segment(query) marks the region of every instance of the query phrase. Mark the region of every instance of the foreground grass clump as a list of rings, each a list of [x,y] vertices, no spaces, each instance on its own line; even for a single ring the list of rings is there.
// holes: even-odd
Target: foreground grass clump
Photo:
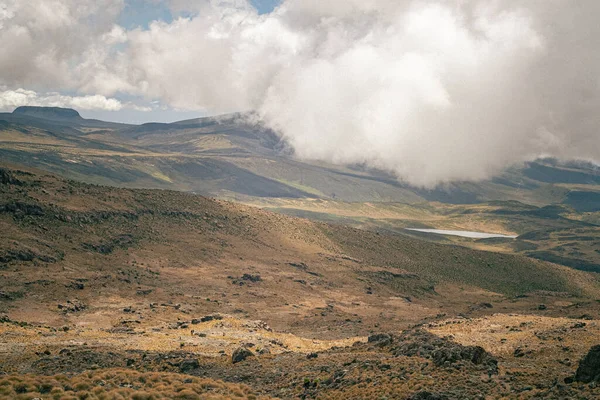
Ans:
[[[28,375],[9,375],[0,377],[0,399],[31,400],[36,398],[70,400],[151,400],[166,399],[197,400],[246,399],[250,400],[267,399],[266,397],[256,395],[250,388],[244,385],[230,384],[214,380],[197,378],[185,375],[166,373],[142,373],[130,370],[112,369],[107,370],[88,372],[70,377],[63,375],[50,376]]]

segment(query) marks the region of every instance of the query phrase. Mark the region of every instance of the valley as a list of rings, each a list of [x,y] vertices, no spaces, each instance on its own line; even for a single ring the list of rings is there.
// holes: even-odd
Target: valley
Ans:
[[[249,206],[174,191],[118,189],[70,181],[45,172],[5,163],[1,171],[0,315],[1,396],[22,398],[46,390],[56,396],[100,396],[113,390],[126,397],[140,390],[157,395],[162,390],[182,393],[180,398],[212,398],[218,394],[243,398],[283,398],[410,397],[432,392],[447,398],[463,398],[483,392],[493,397],[518,393],[523,397],[594,395],[596,389],[571,382],[579,360],[599,338],[600,286],[595,274],[516,255],[487,252],[393,234],[299,219]],[[206,380],[203,384],[193,378],[176,385],[180,372]]]
[[[600,33],[600,1],[368,0],[0,0],[0,281],[0,400],[600,400]]]
[[[84,119],[74,110],[23,107],[12,113],[0,114],[0,156],[8,162],[23,163],[84,182],[128,188],[165,189],[195,193],[260,207],[268,210],[320,221],[349,225],[363,229],[388,231],[437,242],[449,241],[471,248],[520,254],[588,271],[600,271],[600,197],[600,170],[591,163],[561,163],[553,159],[540,160],[507,170],[502,176],[478,183],[454,183],[430,189],[412,187],[383,172],[358,166],[341,166],[298,160],[288,146],[271,131],[260,126],[251,114],[235,114],[163,124],[130,125]],[[460,230],[518,236],[517,240],[488,239],[470,240],[406,231],[406,228]]]
[[[590,164],[541,160],[507,171],[503,177],[480,183],[458,183],[432,190],[411,187],[382,172],[358,166],[344,167],[298,160],[274,133],[250,123],[247,116],[234,115],[164,124],[126,125],[83,119],[75,112],[53,109],[26,108],[0,116],[0,367],[0,398],[112,398],[249,399],[286,398],[323,399],[356,398],[442,399],[483,398],[595,398],[599,389],[580,374],[580,361],[600,339],[600,252],[600,213],[594,193],[599,193],[598,170]],[[439,230],[484,233],[497,237],[466,237],[434,233]]]

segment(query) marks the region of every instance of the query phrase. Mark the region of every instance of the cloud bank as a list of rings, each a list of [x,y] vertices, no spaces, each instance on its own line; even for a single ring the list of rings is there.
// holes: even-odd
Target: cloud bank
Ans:
[[[70,96],[54,93],[39,94],[34,91],[21,89],[11,90],[0,91],[0,109],[10,109],[25,105],[32,106],[60,107],[75,108],[81,110],[95,110],[118,111],[126,107],[132,106],[122,104],[119,100],[99,95],[77,96]]]
[[[424,0],[348,0],[342,1],[286,0],[270,14],[259,15],[247,0],[170,0],[174,20],[168,23],[155,21],[146,29],[126,30],[114,23],[124,5],[122,1],[60,0],[9,1],[0,6],[0,41],[10,44],[0,55],[0,84],[12,90],[23,87],[33,90],[76,91],[93,103],[125,95],[186,110],[203,110],[213,113],[254,110],[266,124],[288,141],[299,158],[346,164],[359,163],[387,170],[409,183],[429,187],[448,181],[486,179],[510,165],[543,156],[600,161],[600,51],[600,26],[595,19],[600,12],[600,2],[593,0],[566,1],[562,0],[499,1],[487,0],[432,1]]]

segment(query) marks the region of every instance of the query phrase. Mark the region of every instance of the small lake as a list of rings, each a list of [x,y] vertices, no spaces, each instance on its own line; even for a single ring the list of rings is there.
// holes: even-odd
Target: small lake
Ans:
[[[462,237],[479,239],[498,238],[517,238],[517,236],[487,233],[469,231],[451,230],[427,229],[416,229],[406,228],[407,230],[421,232],[426,233],[430,233],[444,235],[458,236]]]

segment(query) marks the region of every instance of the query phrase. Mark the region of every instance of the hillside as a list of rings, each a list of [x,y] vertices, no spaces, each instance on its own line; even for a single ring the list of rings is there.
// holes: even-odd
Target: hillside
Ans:
[[[298,313],[302,308],[295,307],[306,295],[307,289],[324,304],[351,293],[357,302],[384,309],[380,296],[414,297],[417,305],[422,298],[431,309],[433,302],[440,304],[445,301],[444,291],[463,287],[468,299],[470,290],[486,290],[492,295],[515,296],[537,291],[591,295],[596,293],[590,286],[581,284],[590,278],[585,274],[518,256],[498,254],[427,242],[393,234],[382,234],[288,217],[237,204],[213,200],[180,192],[116,189],[63,180],[51,175],[30,174],[5,169],[3,187],[3,264],[13,292],[27,292],[27,278],[19,268],[12,270],[11,264],[23,260],[39,265],[47,276],[36,276],[53,283],[46,288],[53,296],[57,296],[69,282],[55,282],[64,278],[63,265],[74,281],[91,273],[99,279],[110,264],[126,275],[137,274],[138,279],[107,281],[109,291],[124,282],[121,292],[139,287],[176,293],[175,287],[188,284],[177,277],[178,272],[211,276],[212,283],[194,282],[195,291],[209,298],[216,298],[237,279],[243,286],[256,284],[262,293],[259,302],[282,302],[277,294],[285,284],[289,307],[281,307],[282,319],[289,313]],[[228,299],[228,313],[237,310],[252,313],[253,300],[242,291],[233,299]],[[244,274],[261,276],[258,282],[240,280]],[[267,313],[254,316],[275,318],[277,313],[272,308]],[[49,301],[60,301],[59,297],[52,297]],[[263,297],[270,292],[273,298]]]
[[[552,379],[574,373],[573,365],[558,362],[566,345],[571,357],[581,357],[600,336],[595,319],[600,317],[597,276],[518,256],[492,253],[289,217],[251,207],[172,191],[116,189],[70,181],[40,171],[5,164],[0,171],[0,315],[0,372],[14,374],[0,381],[0,396],[54,391],[76,395],[109,393],[113,384],[121,390],[170,391],[193,390],[200,397],[208,384],[221,393],[240,393],[239,397],[264,395],[287,398],[330,398],[392,395],[403,397],[429,390],[456,399],[476,393],[517,393],[533,383],[541,386],[530,394],[547,392],[577,395],[579,386],[552,387]],[[250,349],[251,359],[233,364],[230,357],[240,348]],[[184,373],[210,379],[204,382],[180,378],[168,374]],[[473,341],[493,354],[475,357]],[[526,344],[531,352],[522,360],[515,349]],[[463,328],[479,332],[477,337],[461,335]],[[554,345],[553,332],[562,332],[560,344]],[[61,375],[41,377],[63,373],[78,374],[69,381]],[[492,343],[502,338],[504,344],[498,352]],[[443,354],[464,354],[458,358],[440,358]],[[457,332],[456,341],[440,337]],[[107,387],[93,386],[99,380],[110,383]],[[251,387],[229,386],[219,380]],[[129,388],[122,382],[139,382]],[[507,387],[508,376],[517,376]],[[393,377],[404,375],[403,384]],[[570,328],[579,322],[586,328]]]
[[[352,202],[389,202],[414,203],[433,201],[456,204],[470,204],[494,200],[514,200],[541,206],[561,202],[580,211],[600,211],[600,172],[597,166],[587,163],[560,163],[553,160],[541,160],[507,170],[504,174],[491,180],[477,183],[457,182],[432,190],[412,187],[402,183],[389,174],[357,165],[345,167],[318,162],[308,162],[295,159],[288,146],[272,132],[248,122],[248,116],[239,114],[182,121],[169,124],[150,123],[137,126],[83,119],[74,111],[38,108],[24,108],[0,115],[0,154],[4,160],[24,163],[87,182],[128,188],[159,188],[193,192],[235,200],[246,200],[250,198],[310,198],[331,199]]]
[[[320,221],[347,225],[370,231],[395,233],[440,243],[453,243],[471,248],[506,253],[520,254],[565,265],[580,270],[600,272],[600,212],[579,212],[567,205],[534,206],[514,201],[494,201],[485,203],[457,205],[429,202],[413,204],[391,203],[353,203],[322,199],[251,199],[248,203],[276,212]],[[517,236],[514,238],[473,239],[407,230],[415,228],[484,232]]]

